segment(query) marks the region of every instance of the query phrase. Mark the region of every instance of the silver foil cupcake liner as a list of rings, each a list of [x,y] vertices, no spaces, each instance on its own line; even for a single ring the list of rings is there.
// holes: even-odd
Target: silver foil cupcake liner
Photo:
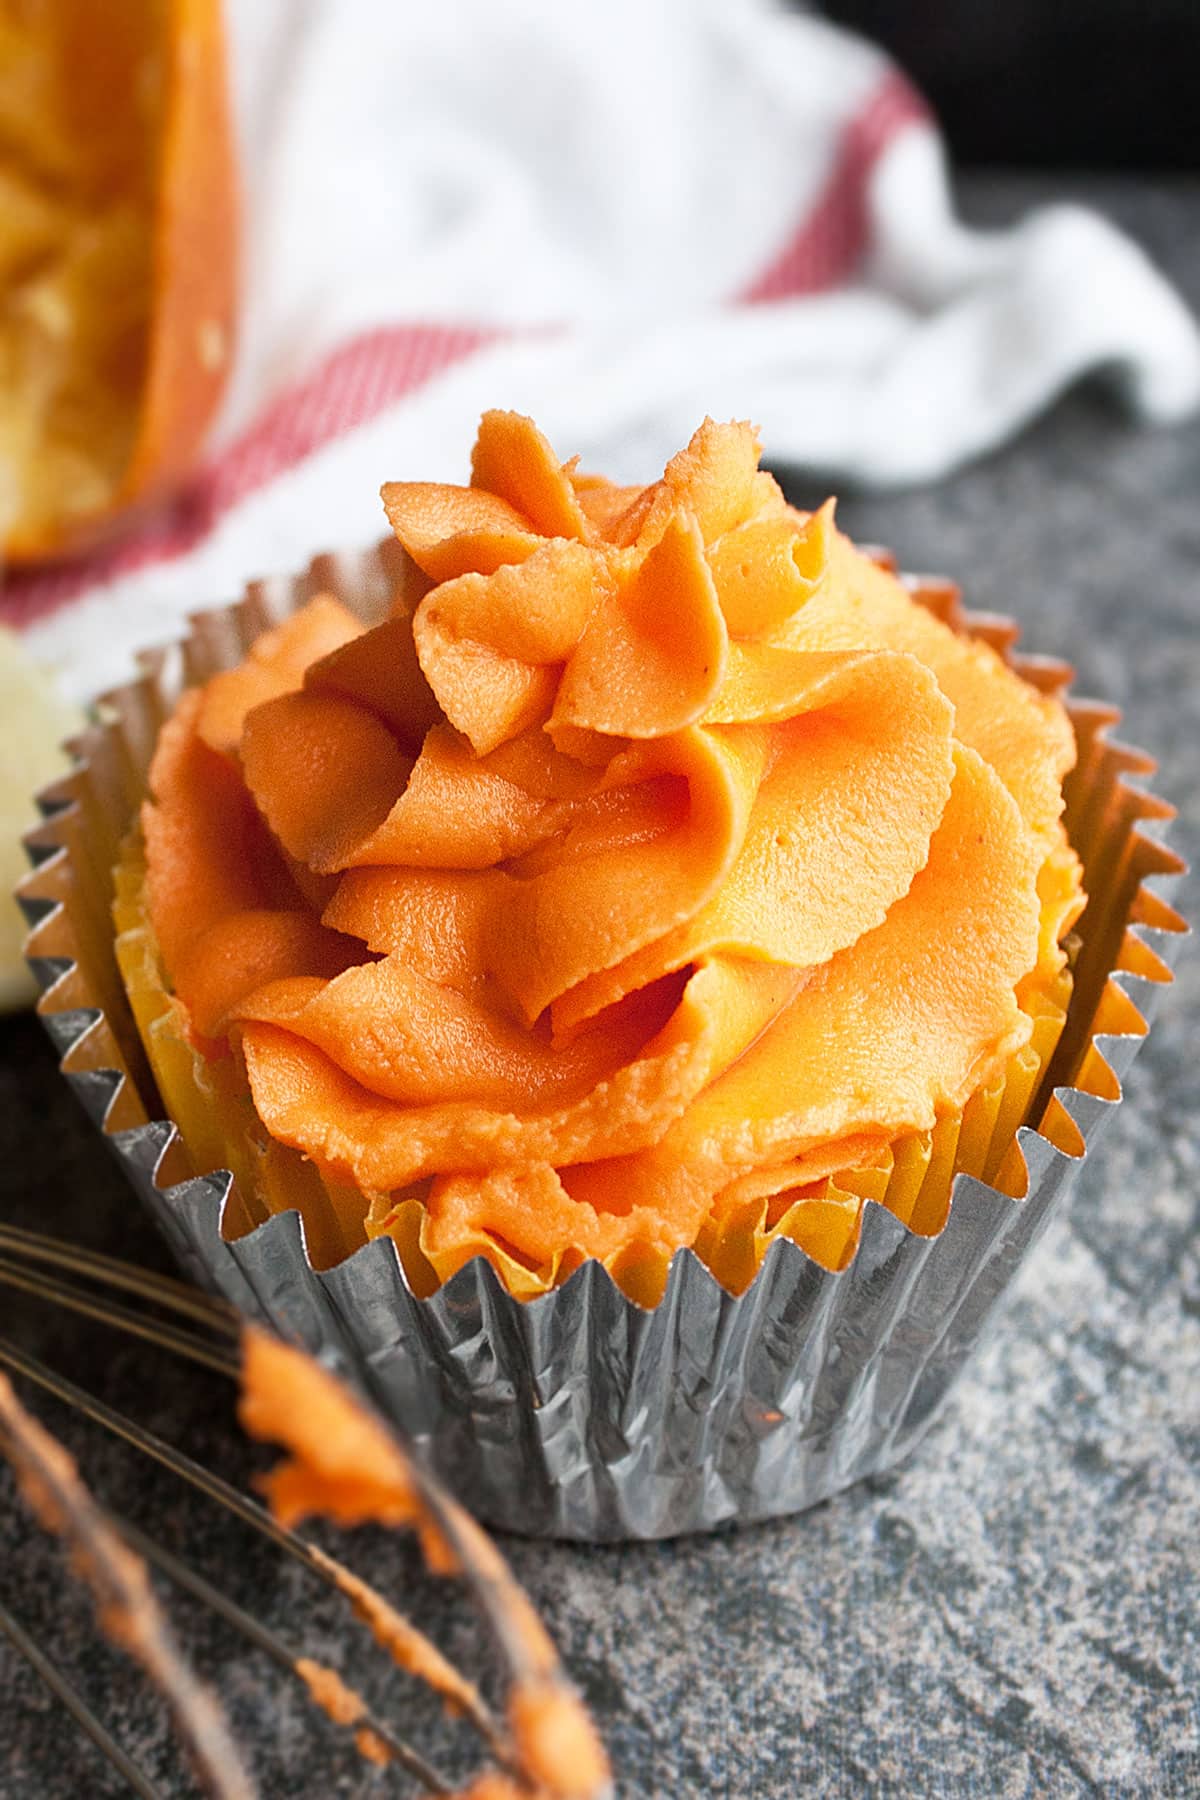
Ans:
[[[174,1125],[164,1117],[116,967],[110,914],[117,849],[138,808],[157,732],[184,687],[238,661],[255,636],[320,591],[333,591],[368,620],[381,616],[398,569],[394,544],[355,556],[318,558],[301,578],[255,583],[238,605],[196,616],[188,642],[144,657],[142,678],[96,703],[96,724],[71,746],[78,766],[39,798],[44,821],[26,840],[34,868],[19,892],[31,928],[26,953],[44,994],[39,1008],[68,1080],[187,1271],[247,1314],[317,1353],[366,1392],[456,1495],[489,1524],[518,1533],[594,1541],[659,1538],[798,1511],[907,1456],[927,1429],[1019,1266],[1047,1225],[1116,1102],[1187,927],[1155,888],[1183,867],[1157,836],[1171,809],[1138,786],[1153,760],[1110,739],[1114,709],[1069,701],[1080,757],[1067,786],[1067,827],[1091,877],[1067,1026],[1031,1118],[1017,1133],[1029,1180],[1022,1200],[960,1173],[947,1223],[936,1237],[921,1237],[868,1201],[857,1255],[841,1274],[824,1271],[788,1240],[776,1242],[744,1295],[728,1294],[690,1250],[676,1255],[661,1304],[648,1311],[627,1298],[598,1264],[585,1264],[562,1287],[530,1302],[512,1299],[484,1258],[473,1260],[429,1299],[413,1296],[390,1238],[374,1241],[331,1270],[313,1269],[297,1211],[253,1227],[229,1172],[192,1174]],[[1005,620],[961,613],[951,584],[909,578],[921,602],[1000,649],[1028,680],[1056,692],[1070,676],[1062,665],[1012,656],[1015,629]]]

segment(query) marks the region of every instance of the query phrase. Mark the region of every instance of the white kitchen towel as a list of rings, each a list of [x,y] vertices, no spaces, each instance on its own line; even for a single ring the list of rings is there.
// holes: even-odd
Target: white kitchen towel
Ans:
[[[1158,423],[1184,417],[1200,399],[1200,341],[1189,312],[1136,246],[1100,218],[1074,207],[1049,207],[1004,232],[976,233],[955,219],[937,126],[898,72],[867,42],[767,0],[298,0],[227,0],[246,192],[246,282],[239,364],[208,462],[171,504],[116,547],[79,565],[10,579],[0,610],[79,698],[129,675],[135,648],[176,635],[185,612],[234,597],[249,576],[298,567],[317,549],[365,543],[383,531],[379,482],[407,478],[463,479],[478,412],[493,405],[531,412],[561,452],[626,480],[651,479],[706,413],[758,422],[769,460],[819,470],[825,482],[893,486],[931,480],[1003,440],[1079,375],[1099,370],[1133,414]]]

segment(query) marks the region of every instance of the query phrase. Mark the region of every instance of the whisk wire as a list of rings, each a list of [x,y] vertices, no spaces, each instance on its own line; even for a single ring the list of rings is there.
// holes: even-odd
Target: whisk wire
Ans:
[[[227,1337],[239,1329],[231,1309],[172,1280],[9,1226],[0,1228],[0,1283],[47,1300],[230,1377],[238,1375],[238,1357],[231,1346],[146,1315],[17,1260],[54,1267],[153,1302]],[[346,1600],[354,1593],[355,1579],[343,1565],[278,1522],[266,1508],[215,1473],[0,1334],[0,1367],[27,1381],[164,1468],[248,1525]],[[234,1627],[289,1674],[302,1678],[299,1661],[271,1631],[128,1521],[114,1518],[111,1524],[140,1556]],[[519,1673],[527,1656],[512,1654],[529,1640],[505,1629],[506,1583],[497,1583],[493,1567],[478,1566],[470,1551],[477,1529],[414,1468],[414,1475],[440,1527],[458,1550],[462,1573],[511,1667]],[[395,1767],[416,1779],[428,1794],[447,1794],[447,1782],[406,1740],[364,1708],[354,1717],[355,1730],[372,1735],[386,1748]],[[464,1681],[455,1701],[500,1767],[517,1774],[511,1739],[472,1683]],[[104,1741],[79,1721],[107,1755],[110,1743],[120,1761],[109,1758],[127,1780],[133,1766],[72,1688],[70,1700],[60,1695],[75,1717],[81,1708],[98,1728]],[[69,1686],[41,1651],[34,1667],[53,1670],[56,1693]],[[134,1770],[133,1791],[154,1796],[144,1777]],[[21,1654],[30,1637],[21,1633]]]
[[[133,1762],[76,1689],[0,1600],[0,1632],[29,1665],[78,1726],[140,1800],[164,1800],[160,1791]]]
[[[253,1788],[219,1707],[211,1693],[193,1674],[158,1603],[143,1562],[131,1555],[81,1480],[72,1459],[42,1425],[22,1408],[9,1382],[0,1380],[0,1450],[11,1464],[32,1511],[45,1528],[59,1536],[70,1546],[74,1567],[92,1592],[98,1617],[108,1632],[139,1664],[163,1694],[198,1772],[219,1800],[252,1800]]]
[[[188,1593],[241,1634],[289,1676],[298,1678],[298,1659],[269,1628],[128,1520],[120,1519],[113,1522],[130,1547],[184,1592]],[[416,1779],[430,1796],[443,1795],[448,1791],[440,1775],[383,1721],[367,1708],[355,1722],[356,1729],[365,1729],[384,1744],[397,1764]]]
[[[57,1304],[65,1310],[117,1328],[136,1338],[176,1352],[219,1374],[236,1375],[236,1357],[231,1347],[218,1345],[162,1321],[142,1317],[118,1303],[97,1297],[71,1284],[35,1271],[26,1271],[0,1255],[0,1284]]]
[[[36,1263],[51,1265],[161,1305],[236,1338],[241,1330],[237,1314],[228,1303],[174,1278],[104,1254],[4,1223],[0,1223],[0,1252],[7,1251]]]
[[[334,1558],[323,1552],[318,1554],[303,1538],[277,1521],[269,1511],[240,1490],[151,1431],[128,1418],[0,1336],[0,1365],[35,1385],[162,1466],[213,1501],[221,1505],[315,1575],[327,1587],[344,1598],[346,1591],[337,1576],[348,1571]],[[502,1765],[511,1766],[512,1752],[504,1731],[480,1697],[471,1695],[462,1699],[465,1711],[495,1757]],[[417,1752],[400,1740],[394,1740],[399,1762],[421,1762]],[[434,1775],[434,1792],[446,1790],[441,1778]],[[379,1735],[391,1746],[394,1738],[382,1730]],[[490,1618],[493,1604],[486,1607]]]

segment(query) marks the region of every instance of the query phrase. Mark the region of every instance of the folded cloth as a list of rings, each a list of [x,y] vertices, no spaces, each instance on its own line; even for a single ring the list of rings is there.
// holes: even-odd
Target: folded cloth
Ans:
[[[376,492],[381,478],[465,478],[461,454],[485,405],[533,413],[560,449],[627,479],[648,479],[705,413],[757,421],[771,462],[819,469],[827,481],[888,486],[932,480],[1004,439],[1081,373],[1099,369],[1135,416],[1161,422],[1183,417],[1200,399],[1200,340],[1186,308],[1135,246],[1100,218],[1074,207],[1052,207],[1003,232],[972,232],[954,217],[939,134],[920,99],[875,48],[829,24],[764,0],[446,0],[421,8],[375,0],[228,0],[246,190],[246,288],[238,373],[209,460],[184,493],[112,550],[69,567],[10,578],[0,611],[75,697],[127,676],[134,647],[174,635],[186,610],[231,598],[250,575],[297,566],[315,549],[366,542],[383,528]]]

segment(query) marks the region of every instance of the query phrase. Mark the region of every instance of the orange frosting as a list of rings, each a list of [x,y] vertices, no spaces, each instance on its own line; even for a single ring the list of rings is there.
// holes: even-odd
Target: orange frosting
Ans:
[[[158,746],[145,818],[149,912],[181,1007],[210,1055],[233,1043],[265,1130],[370,1202],[368,1229],[391,1232],[442,1279],[477,1252],[490,1257],[517,1293],[534,1293],[596,1256],[634,1291],[653,1293],[675,1248],[695,1242],[731,1199],[789,1192],[862,1162],[962,1109],[1031,1035],[1029,998],[1062,969],[1061,937],[1080,909],[1078,866],[1061,829],[1062,781],[1075,749],[1063,706],[1024,683],[992,650],[947,628],[835,529],[832,502],[811,516],[793,510],[759,464],[753,429],[707,422],[650,488],[625,490],[561,464],[529,419],[498,412],[483,417],[468,486],[388,484],[383,503],[414,570],[385,622],[366,632],[338,603],[320,598],[254,648],[244,665],[185,698]]]
[[[544,1626],[483,1530],[451,1502],[444,1502],[439,1518],[397,1443],[333,1376],[301,1352],[252,1327],[243,1334],[241,1422],[251,1437],[283,1444],[289,1454],[277,1468],[258,1481],[276,1518],[290,1526],[315,1513],[348,1526],[369,1521],[417,1528],[428,1568],[437,1574],[459,1574],[459,1559],[442,1529],[451,1533],[476,1584],[488,1586],[491,1605],[503,1614],[513,1680],[507,1699],[512,1762],[520,1780],[484,1775],[462,1793],[462,1800],[503,1800],[520,1795],[542,1800],[594,1800],[610,1791],[609,1765],[589,1716],[575,1691],[564,1681]],[[479,1723],[487,1714],[481,1695],[425,1635],[372,1588],[315,1547],[308,1550],[332,1576],[393,1659]],[[365,1718],[366,1704],[333,1670],[302,1657],[293,1665],[313,1697],[337,1724],[353,1726]],[[386,1764],[392,1751],[366,1726],[356,1736],[361,1753],[370,1760]]]

